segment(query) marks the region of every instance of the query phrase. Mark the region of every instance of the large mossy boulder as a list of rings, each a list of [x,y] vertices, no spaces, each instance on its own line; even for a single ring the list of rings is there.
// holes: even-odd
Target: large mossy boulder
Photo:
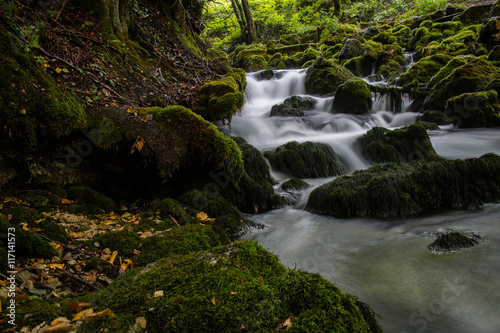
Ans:
[[[334,93],[339,86],[349,80],[355,77],[353,73],[337,62],[320,57],[307,69],[305,84],[307,92],[311,94],[323,95],[327,94]]]
[[[271,166],[283,172],[298,178],[309,178],[328,177],[338,175],[343,173],[343,167],[339,162],[337,156],[332,147],[326,144],[310,142],[300,143],[293,141],[279,147],[274,151],[265,152],[264,156],[269,159]]]
[[[205,119],[212,122],[219,121],[226,121],[230,122],[234,114],[242,108],[244,103],[244,94],[246,87],[246,76],[244,71],[240,69],[234,69],[226,75],[226,77],[209,82],[202,86],[199,92],[200,96],[199,104],[193,111],[201,116]]]
[[[0,75],[2,79],[0,83],[0,116],[1,122],[0,131],[1,145],[10,145],[9,149],[34,150],[40,141],[45,142],[68,135],[76,130],[87,128],[88,120],[83,108],[77,99],[63,86],[58,85],[41,64],[36,63],[32,53],[25,52],[20,41],[13,36],[5,37],[4,32],[0,32],[0,49],[2,56],[2,60],[0,64]]]
[[[491,48],[495,46],[500,44],[500,17],[496,16],[484,21],[480,27],[478,40],[482,43],[490,47]]]
[[[313,213],[326,214],[339,217],[370,216],[381,218],[398,218],[410,216],[435,209],[444,208],[448,209],[477,207],[483,203],[500,201],[500,156],[490,153],[478,158],[463,160],[447,160],[435,162],[393,163],[378,164],[366,170],[357,171],[351,175],[339,177],[332,181],[319,187],[312,192],[305,209]]]
[[[488,61],[481,58],[471,57],[467,63],[452,70],[450,74],[441,80],[439,83],[435,84],[430,93],[425,100],[424,105],[424,109],[429,109],[444,110],[447,102],[450,98],[464,93],[477,92],[493,89],[500,90],[500,73],[497,68],[492,65]]]
[[[425,128],[419,124],[414,124],[401,129],[397,129],[392,131],[381,127],[375,127],[362,136],[358,138],[357,142],[360,146],[362,155],[369,161],[373,163],[398,162],[410,162],[416,160],[437,161],[441,159],[434,149]]]
[[[489,90],[480,92],[466,93],[448,99],[445,111],[446,115],[451,118],[455,126],[461,128],[470,128],[495,127],[500,126],[500,107],[496,90]]]
[[[137,128],[137,133],[131,131],[130,135],[134,137],[140,135],[149,145],[155,156],[160,173],[165,179],[169,179],[175,171],[188,167],[197,166],[208,168],[212,170],[243,170],[243,162],[240,150],[234,141],[220,132],[216,126],[190,110],[181,106],[171,106],[166,108],[154,107],[140,110],[140,115],[144,116],[151,115],[154,123],[160,125],[161,133],[149,124],[145,124],[143,129]]]
[[[419,83],[425,83],[429,82],[434,75],[453,58],[447,55],[438,54],[427,57],[421,59],[416,63],[405,73],[398,79],[397,84],[404,87],[406,85],[411,84],[415,80]]]
[[[366,114],[370,112],[372,108],[372,94],[367,82],[359,78],[353,78],[339,86],[335,92],[332,107],[332,112],[335,113],[362,114]]]
[[[288,98],[281,104],[274,105],[271,110],[270,116],[291,116],[300,117],[305,115],[304,111],[315,109],[314,108],[317,102],[314,98],[308,97],[297,96],[293,96]]]
[[[250,55],[244,59],[243,65],[243,69],[247,72],[255,72],[257,71],[266,69],[268,67],[268,63],[264,57],[265,56],[259,55]]]
[[[82,332],[94,332],[106,329],[113,332],[128,332],[130,324],[140,317],[146,318],[148,332],[223,332],[243,330],[257,332],[272,332],[280,324],[299,332],[382,332],[371,309],[351,295],[345,294],[335,286],[317,274],[289,269],[280,263],[278,258],[253,241],[240,241],[201,252],[196,252],[181,256],[173,256],[150,265],[146,268],[129,270],[114,281],[111,286],[102,289],[88,298],[92,306],[102,309],[110,308],[115,316],[111,318],[97,317],[87,321],[78,330]],[[157,291],[163,291],[162,297],[154,297]]]
[[[116,209],[117,205],[112,199],[89,187],[81,186],[72,186],[67,189],[68,197],[76,203],[68,206],[66,210],[71,213],[82,213],[93,214],[108,213]]]
[[[365,55],[366,51],[363,46],[361,41],[360,38],[346,38],[343,43],[343,46],[339,54],[339,59],[341,60],[345,59],[346,60],[356,57]]]
[[[233,140],[237,143],[242,155],[243,163],[241,177],[238,182],[226,180],[227,175],[222,173],[217,174],[213,177],[215,182],[221,187],[221,191],[225,198],[243,212],[250,213],[255,213],[255,207],[260,212],[264,212],[272,209],[281,207],[287,204],[286,199],[276,194],[275,194],[273,186],[276,182],[270,175],[269,167],[259,150],[254,147],[241,137],[234,137]]]

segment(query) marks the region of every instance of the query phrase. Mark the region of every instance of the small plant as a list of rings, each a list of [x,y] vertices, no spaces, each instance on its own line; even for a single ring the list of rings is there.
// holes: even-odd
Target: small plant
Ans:
[[[443,0],[416,0],[414,5],[417,15],[425,15],[445,8],[447,3],[447,1]]]

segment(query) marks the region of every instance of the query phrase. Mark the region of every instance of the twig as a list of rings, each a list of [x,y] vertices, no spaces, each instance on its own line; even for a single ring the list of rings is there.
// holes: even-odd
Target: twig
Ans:
[[[181,227],[179,223],[177,222],[175,218],[170,215],[169,214],[169,218],[174,222],[175,222],[175,224],[179,227]]]
[[[56,22],[60,16],[60,15],[64,9],[66,5],[67,0],[64,0],[63,4],[55,19]]]
[[[62,274],[90,288],[94,290],[98,290],[100,289],[96,286],[92,284],[91,284],[84,280],[72,274],[60,269],[56,269],[60,271],[61,271]]]

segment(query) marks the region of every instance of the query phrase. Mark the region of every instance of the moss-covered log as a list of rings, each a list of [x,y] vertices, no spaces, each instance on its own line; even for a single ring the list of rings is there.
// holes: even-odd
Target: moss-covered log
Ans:
[[[490,153],[474,159],[433,162],[397,163],[387,163],[374,166],[367,170],[358,171],[350,175],[340,177],[315,189],[310,195],[306,209],[312,213],[326,214],[340,217],[363,216],[370,216],[382,218],[391,218],[406,217],[439,208],[462,208],[475,207],[483,203],[500,201],[500,156]]]

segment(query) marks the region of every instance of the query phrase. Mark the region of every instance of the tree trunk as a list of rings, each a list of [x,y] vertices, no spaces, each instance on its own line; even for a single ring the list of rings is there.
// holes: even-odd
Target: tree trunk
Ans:
[[[114,32],[117,38],[121,40],[128,40],[128,28],[130,24],[131,20],[130,14],[132,9],[133,0],[103,0],[104,4],[108,8],[109,12],[109,16],[111,20],[113,27]]]
[[[334,9],[334,15],[336,16],[340,16],[341,12],[341,0],[335,0],[333,1]]]
[[[245,35],[246,26],[241,6],[237,0],[231,0],[231,5],[232,7],[243,35]]]
[[[256,43],[257,41],[257,36],[255,27],[253,19],[248,2],[248,0],[241,0],[242,5],[244,14],[246,19],[247,27],[247,34],[249,42],[250,43]]]

